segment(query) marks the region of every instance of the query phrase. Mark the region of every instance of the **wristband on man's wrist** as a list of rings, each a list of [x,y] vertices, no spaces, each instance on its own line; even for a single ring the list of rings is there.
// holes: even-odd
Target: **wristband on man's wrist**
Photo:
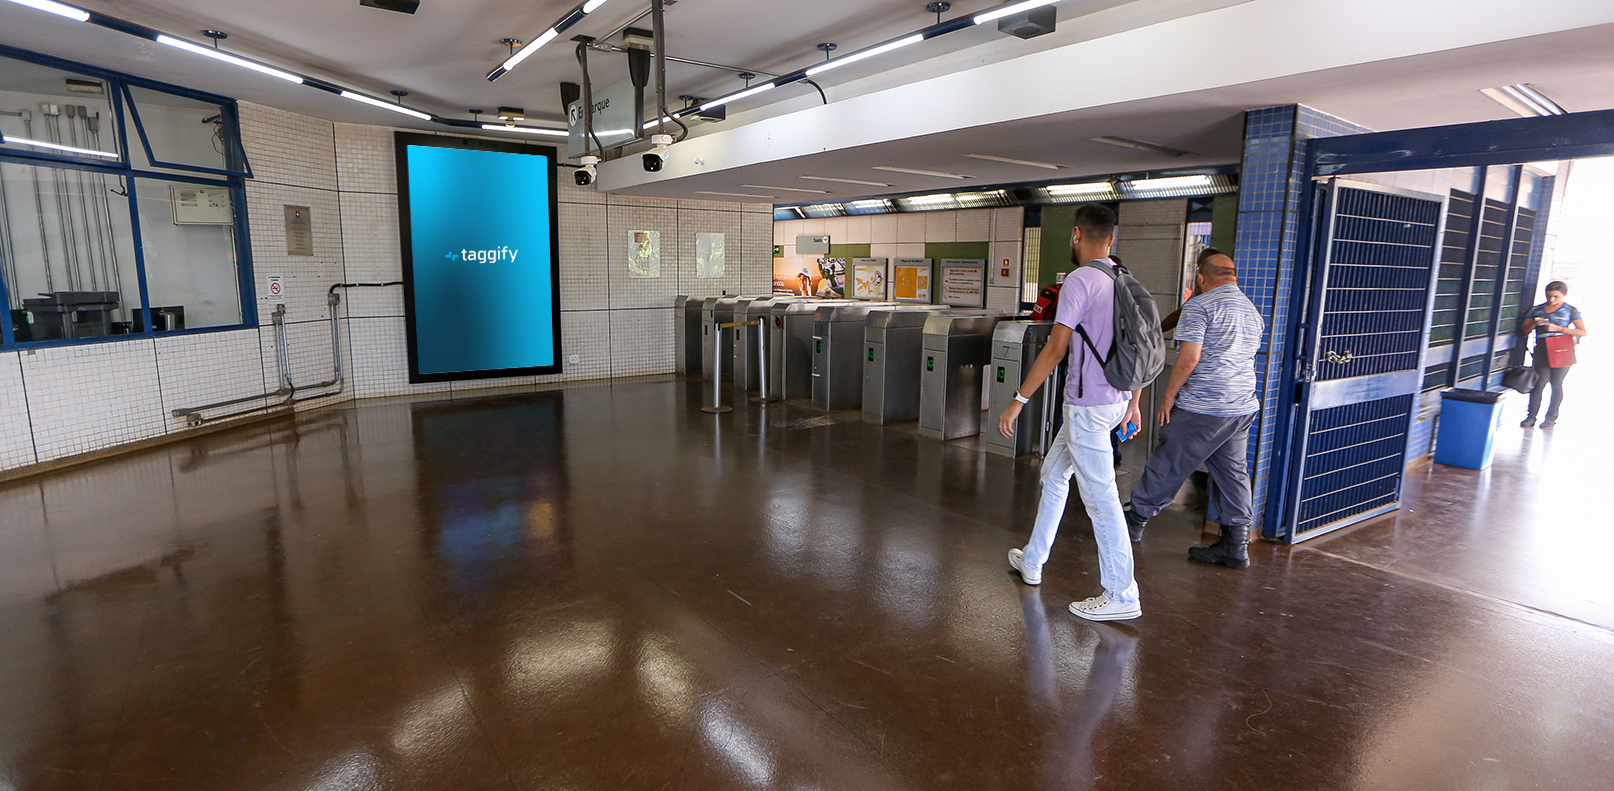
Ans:
[[[1017,391],[1015,394],[1014,399],[1017,403],[1024,404],[1028,403],[1030,399],[1022,395]]]

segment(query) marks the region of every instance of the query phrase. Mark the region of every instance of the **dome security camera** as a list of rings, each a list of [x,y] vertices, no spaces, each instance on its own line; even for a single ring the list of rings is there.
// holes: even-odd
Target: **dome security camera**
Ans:
[[[673,143],[672,135],[657,134],[650,137],[653,147],[643,155],[643,167],[646,172],[660,172],[663,168],[668,151],[668,147]]]
[[[590,155],[581,157],[582,166],[574,171],[574,177],[575,183],[579,186],[590,186],[595,182],[597,173],[596,168],[599,158],[595,156]]]

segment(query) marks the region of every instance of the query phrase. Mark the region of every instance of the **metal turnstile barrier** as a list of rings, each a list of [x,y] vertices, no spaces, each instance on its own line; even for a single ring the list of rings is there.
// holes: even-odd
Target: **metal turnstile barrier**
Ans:
[[[991,360],[991,339],[996,326],[1011,316],[949,313],[930,316],[924,325],[921,380],[920,435],[933,439],[950,440],[976,435],[981,431],[984,372]]]
[[[769,336],[768,329],[772,307],[781,302],[801,300],[805,297],[771,296],[743,299],[737,303],[734,313],[734,322],[759,322],[754,326],[747,326],[736,329],[732,341],[732,362],[730,366],[732,384],[738,388],[749,391],[757,391],[764,376],[762,369],[767,363],[766,349]]]
[[[703,379],[710,381],[713,377],[713,372],[716,361],[713,356],[720,351],[725,354],[729,353],[726,342],[727,334],[718,328],[719,324],[732,322],[733,305],[738,299],[734,297],[709,297],[702,302],[701,337],[701,363],[700,372]]]
[[[812,394],[812,338],[816,311],[825,305],[838,304],[856,304],[850,300],[826,300],[808,299],[799,301],[775,302],[771,309],[769,329],[769,351],[770,358],[767,399],[777,401],[810,398]]]
[[[860,407],[862,402],[862,367],[861,360],[866,319],[872,311],[889,306],[878,302],[821,306],[815,314],[812,341],[811,391],[814,407],[826,411],[830,411]]]
[[[862,413],[864,421],[880,425],[914,421],[919,418],[923,338],[924,324],[931,315],[946,310],[945,306],[920,306],[916,305],[885,308],[871,312],[867,318],[864,330]]]
[[[1063,361],[1023,407],[1016,423],[1015,439],[1004,438],[995,428],[998,418],[1013,402],[1018,389],[1046,344],[1054,327],[1054,322],[1006,321],[997,325],[992,338],[992,358],[989,369],[989,404],[986,434],[988,452],[1012,458],[1030,455],[1045,455],[1052,441],[1062,400],[1060,389],[1065,365]]]
[[[686,376],[702,374],[702,320],[705,298],[682,296],[676,298],[674,304],[674,319],[676,327],[677,346],[675,352],[677,373]]]

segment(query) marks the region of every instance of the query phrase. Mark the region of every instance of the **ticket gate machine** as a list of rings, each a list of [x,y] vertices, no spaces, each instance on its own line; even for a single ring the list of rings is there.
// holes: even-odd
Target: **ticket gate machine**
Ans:
[[[1055,322],[1003,321],[997,325],[992,338],[992,359],[988,368],[989,384],[988,426],[995,426],[999,415],[1012,404],[1020,386],[1049,339]],[[1065,365],[1063,361],[1023,407],[1015,425],[1015,437],[1009,440],[995,430],[986,431],[988,452],[1012,458],[1030,455],[1045,455],[1052,442],[1062,402],[1062,385]]]
[[[676,328],[677,345],[675,352],[677,373],[686,376],[702,374],[702,321],[705,299],[680,295],[674,301],[674,320]]]
[[[799,296],[769,296],[738,302],[734,315],[735,322],[743,323],[758,322],[755,326],[736,327],[732,342],[733,360],[728,369],[734,386],[747,391],[758,391],[764,378],[762,368],[769,365],[768,347],[771,336],[771,316],[773,307],[784,302],[804,301],[812,298]]]
[[[859,407],[863,401],[861,360],[866,321],[871,312],[883,308],[890,308],[889,304],[863,302],[854,304],[824,305],[815,313],[812,343],[811,391],[814,407],[826,411],[831,411]]]
[[[770,361],[767,400],[777,401],[809,398],[812,394],[812,338],[816,311],[825,305],[856,304],[854,300],[829,300],[808,299],[798,301],[776,302],[772,304],[769,331],[769,349]]]
[[[718,325],[732,321],[733,304],[739,299],[735,297],[710,297],[703,301],[702,311],[701,342],[701,363],[700,370],[702,378],[708,381],[712,380],[715,361],[714,354],[720,352],[728,353],[728,346],[723,342],[725,335],[717,329]]]
[[[1012,316],[948,313],[929,316],[924,327],[923,338],[919,430],[921,435],[933,439],[952,440],[980,433],[985,370],[991,362],[991,339],[996,326]]]
[[[923,329],[928,317],[947,309],[943,306],[914,305],[883,309],[871,312],[866,320],[864,332],[863,382],[863,418],[866,423],[883,424],[915,421],[919,418],[920,400],[920,373],[922,365]]]

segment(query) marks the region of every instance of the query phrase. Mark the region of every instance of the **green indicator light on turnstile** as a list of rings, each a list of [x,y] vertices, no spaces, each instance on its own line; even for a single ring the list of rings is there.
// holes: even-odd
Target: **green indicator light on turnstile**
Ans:
[[[875,357],[875,351],[872,347],[868,349],[868,361],[874,361]]]
[[[997,383],[1004,383],[1005,381],[1006,369],[1001,366],[997,368]]]
[[[926,368],[927,371],[934,371],[934,357],[927,357]]]
[[[822,343],[821,339],[815,341],[815,353],[822,353]]]

